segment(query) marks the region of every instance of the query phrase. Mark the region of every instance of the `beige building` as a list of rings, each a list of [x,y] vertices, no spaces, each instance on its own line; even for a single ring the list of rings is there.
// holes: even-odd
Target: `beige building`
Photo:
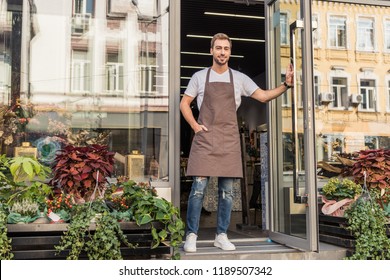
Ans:
[[[317,140],[317,159],[333,161],[335,153],[349,153],[369,148],[390,148],[390,142],[390,39],[390,7],[367,5],[329,1],[312,1],[313,32],[314,78],[315,127]],[[294,22],[299,15],[299,7],[295,1],[281,1],[281,22],[286,22],[286,26],[281,28],[281,52],[282,60],[289,61],[290,47],[289,28],[287,24]],[[300,34],[297,34],[296,52],[297,81],[299,85],[301,77],[299,70],[302,57],[302,51],[300,47]],[[291,116],[291,96],[285,94],[283,102],[283,115],[287,118]],[[302,87],[297,87],[297,108],[302,108]],[[298,119],[303,119],[302,110],[298,109]],[[284,128],[288,135],[292,128],[288,126]],[[302,132],[302,126],[298,126],[298,130]]]

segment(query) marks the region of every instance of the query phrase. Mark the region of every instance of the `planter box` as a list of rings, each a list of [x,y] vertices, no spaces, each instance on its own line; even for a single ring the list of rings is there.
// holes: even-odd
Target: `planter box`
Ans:
[[[12,240],[12,251],[15,260],[44,259],[66,259],[68,252],[64,251],[57,255],[54,246],[58,245],[62,235],[67,229],[68,224],[7,224],[8,235]],[[124,259],[148,259],[163,258],[170,257],[172,253],[171,247],[166,244],[160,244],[160,246],[151,250],[151,244],[152,238],[149,225],[138,226],[133,222],[122,222],[121,228],[130,243],[134,244],[138,244],[137,248],[133,249],[123,246],[121,249],[122,255]],[[89,230],[93,232],[96,226],[92,223]],[[86,255],[81,255],[79,259],[87,259]],[[158,223],[154,224],[157,229],[160,228]]]
[[[321,214],[319,216],[319,240],[322,242],[328,243],[342,247],[349,248],[354,248],[355,239],[350,231],[346,229],[347,225],[347,221],[346,218],[340,217],[329,216]]]
[[[331,216],[320,214],[319,217],[319,241],[332,244],[342,247],[349,248],[353,251],[355,244],[355,239],[351,232],[345,228],[348,226],[347,219],[343,217],[339,217]],[[388,223],[386,231],[388,237],[390,238],[390,231]]]

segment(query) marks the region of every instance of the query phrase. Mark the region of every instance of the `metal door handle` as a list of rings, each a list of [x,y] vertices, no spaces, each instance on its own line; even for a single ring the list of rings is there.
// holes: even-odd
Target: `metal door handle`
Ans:
[[[291,91],[292,98],[291,99],[292,121],[292,141],[294,157],[293,158],[293,179],[294,199],[294,203],[307,203],[307,196],[299,196],[299,175],[298,177],[299,170],[298,163],[299,147],[299,143],[297,123],[297,96],[296,75],[294,75],[294,80],[293,82],[294,86]],[[295,47],[296,49],[295,30],[297,29],[301,29],[304,27],[303,20],[297,20],[290,25],[290,59],[292,64],[294,68],[294,73],[296,73],[296,66],[295,64],[296,60]]]

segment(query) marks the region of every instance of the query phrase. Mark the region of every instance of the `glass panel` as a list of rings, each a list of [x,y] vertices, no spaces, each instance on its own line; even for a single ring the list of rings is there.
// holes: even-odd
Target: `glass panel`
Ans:
[[[329,32],[320,32],[318,40],[324,42],[335,42],[322,49],[315,50],[314,57],[315,71],[321,75],[320,92],[325,93],[330,92],[334,94],[334,102],[328,102],[322,101],[316,108],[316,115],[317,159],[320,164],[317,181],[320,188],[332,177],[340,174],[342,163],[339,156],[351,159],[355,153],[365,149],[390,149],[390,119],[388,118],[390,94],[390,76],[386,68],[378,66],[378,61],[388,61],[389,57],[390,28],[389,21],[390,8],[387,1],[366,1],[372,4],[355,4],[350,1],[346,4],[341,1],[326,1],[313,1],[312,12],[318,15],[319,22],[326,22],[329,17]],[[336,30],[340,33],[347,34],[342,36],[348,42],[345,49],[335,49],[334,46],[340,46]],[[325,31],[328,26],[321,26]]]
[[[384,51],[387,52],[385,51],[390,51],[390,20],[387,19],[385,22],[384,31],[385,38],[385,42]]]
[[[361,50],[367,51],[375,49],[374,48],[374,30],[373,28],[374,24],[373,19],[363,18],[359,18],[358,23],[357,37],[358,45],[358,49]]]
[[[346,47],[346,21],[345,17],[341,16],[330,16],[329,21],[329,39],[330,45],[331,47],[344,48]]]
[[[116,153],[114,175],[128,175],[131,179],[139,181],[156,180],[168,180],[168,69],[169,63],[168,0],[122,1],[118,0],[106,1],[81,0],[63,1],[61,5],[52,5],[52,0],[35,1],[35,9],[30,11],[28,1],[23,1],[27,6],[20,9],[27,12],[12,11],[2,7],[0,12],[0,102],[2,107],[17,113],[16,125],[12,128],[3,126],[3,132],[1,136],[2,152],[12,156],[14,149],[26,141],[38,148],[39,160],[48,165],[52,162],[56,151],[67,144],[76,141],[76,145],[89,145],[95,141],[106,143],[111,151]],[[43,148],[51,148],[50,152],[43,153]],[[137,159],[137,164],[132,165],[133,159]]]
[[[274,192],[274,204],[276,207],[276,217],[273,222],[275,231],[291,235],[302,237],[306,237],[306,222],[305,205],[294,203],[293,191],[294,181],[294,172],[297,172],[298,184],[299,190],[304,192],[305,187],[304,182],[305,174],[304,169],[303,130],[303,112],[302,108],[303,102],[302,91],[301,87],[302,83],[301,79],[302,55],[301,43],[297,40],[300,38],[300,29],[295,30],[295,50],[296,58],[295,62],[296,88],[296,97],[295,104],[291,89],[281,97],[282,104],[280,129],[277,133],[283,141],[278,142],[280,147],[277,149],[279,166],[278,170],[279,174],[275,174],[279,181]],[[290,39],[290,25],[298,19],[300,9],[299,5],[292,4],[288,1],[276,1],[275,6],[273,27],[275,34],[279,34],[279,29],[283,29],[285,24],[288,26],[287,30],[289,45],[284,45],[282,39],[275,37],[274,48],[275,46],[275,64],[280,66],[280,70],[283,74],[290,62],[290,50],[292,43]],[[294,106],[296,111],[296,135],[293,134],[293,125],[292,106]],[[280,84],[284,79],[284,75],[280,76],[276,72],[276,84]],[[297,144],[298,152],[295,158],[295,150]]]

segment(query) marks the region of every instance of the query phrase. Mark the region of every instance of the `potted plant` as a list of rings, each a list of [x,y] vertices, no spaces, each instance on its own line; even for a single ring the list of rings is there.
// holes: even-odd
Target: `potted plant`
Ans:
[[[7,205],[12,206],[15,201],[20,201],[24,199],[30,200],[38,203],[41,212],[44,210],[46,197],[51,194],[52,190],[46,181],[50,173],[50,168],[42,165],[37,159],[29,157],[16,157],[8,159],[2,158],[0,175],[3,185],[0,191],[0,198]]]
[[[390,150],[378,149],[373,150],[363,150],[359,152],[357,158],[355,158],[355,162],[352,167],[352,173],[356,182],[361,184],[365,181],[370,192],[370,195],[377,201],[388,217],[390,217]]]
[[[359,197],[362,192],[362,187],[351,180],[347,178],[341,179],[335,177],[330,179],[323,187],[321,190],[323,206],[322,207],[322,213],[326,215],[336,216],[341,217],[344,215],[344,212],[351,204],[354,201]]]
[[[179,250],[184,234],[184,223],[180,217],[180,213],[177,207],[163,198],[157,196],[156,190],[146,183],[137,183],[131,180],[124,180],[119,183],[121,191],[120,202],[121,207],[125,206],[126,211],[130,211],[131,220],[136,222],[136,224],[140,226],[149,224],[153,238],[151,246],[152,249],[158,247],[161,242],[168,241],[173,250],[173,258],[176,259],[180,258]],[[118,201],[118,196],[111,194],[106,198],[110,201]]]
[[[70,219],[70,213],[73,206],[73,197],[69,194],[64,194],[64,193],[60,191],[59,193],[55,193],[55,194],[47,198],[46,202],[47,208],[47,215],[51,223],[59,223],[68,222]]]
[[[348,222],[347,230],[350,230],[355,238],[355,244],[353,254],[346,259],[354,260],[386,260],[390,259],[390,240],[386,233],[386,218],[385,213],[378,203],[373,198],[372,200],[368,192],[367,192],[352,204],[350,208],[345,211],[345,216]]]
[[[29,223],[33,222],[39,218],[40,216],[40,211],[39,209],[40,207],[38,203],[29,199],[24,199],[20,200],[17,200],[13,202],[9,210],[9,214],[7,218],[7,222],[10,224],[25,223]]]
[[[83,147],[79,147],[68,145],[57,154],[54,166],[52,167],[53,173],[53,178],[49,181],[52,186],[61,188],[65,193],[73,196],[77,203],[83,203],[86,201],[94,200],[97,196],[102,197],[107,183],[106,177],[109,177],[113,171],[114,153],[108,151],[107,146],[97,145],[98,144]]]

